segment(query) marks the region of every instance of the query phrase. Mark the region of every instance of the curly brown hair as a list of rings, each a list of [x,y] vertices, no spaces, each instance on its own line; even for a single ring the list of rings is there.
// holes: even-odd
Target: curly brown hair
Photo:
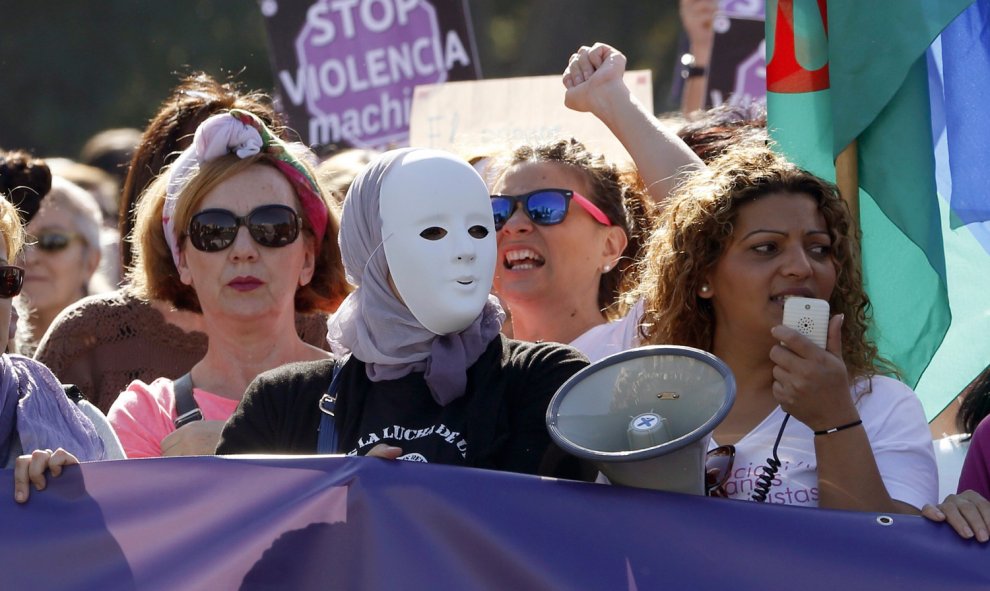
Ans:
[[[202,312],[194,289],[181,281],[164,234],[162,219],[168,181],[168,168],[151,185],[139,201],[136,217],[135,234],[135,263],[130,273],[130,280],[136,294],[143,299],[158,299],[170,302],[179,309]],[[334,311],[346,296],[350,288],[346,280],[337,239],[339,224],[335,209],[321,189],[320,197],[327,204],[328,222],[323,241],[318,248],[312,280],[306,285],[297,288],[295,298],[295,312]],[[226,155],[203,164],[195,176],[178,195],[178,201],[174,215],[176,229],[182,229],[178,237],[180,245],[186,238],[185,230],[197,208],[208,193],[223,181],[255,165],[270,166],[277,170],[272,156],[265,152],[243,159],[233,155]],[[304,234],[311,240],[315,239],[309,220],[302,216]]]
[[[648,242],[641,269],[641,283],[635,294],[644,300],[645,309],[640,328],[643,344],[676,344],[712,351],[715,317],[711,302],[696,295],[729,245],[739,207],[767,195],[784,193],[811,196],[825,220],[832,242],[832,256],[837,272],[836,283],[829,301],[832,313],[846,315],[842,327],[843,357],[850,377],[869,377],[879,372],[897,374],[896,367],[878,355],[877,346],[866,336],[870,313],[870,302],[863,288],[859,248],[859,231],[852,222],[848,207],[835,185],[799,168],[768,148],[751,144],[731,149],[710,163],[708,168],[691,176],[671,195]]]
[[[523,145],[495,158],[490,168],[494,186],[516,164],[550,162],[569,166],[587,179],[591,192],[586,197],[602,210],[611,222],[625,231],[628,243],[616,265],[599,279],[598,306],[609,318],[618,318],[626,311],[621,295],[636,284],[636,262],[640,256],[654,211],[654,207],[638,174],[633,169],[625,170],[607,160],[603,155],[592,153],[578,140],[571,138],[556,141]]]
[[[138,200],[157,176],[189,143],[197,126],[212,115],[236,108],[251,112],[259,116],[274,133],[283,137],[286,130],[280,128],[281,120],[272,107],[271,99],[262,92],[245,92],[232,82],[222,83],[201,71],[184,77],[163,102],[145,130],[133,154],[120,198],[119,221],[121,268],[125,273],[132,267],[135,254],[132,234],[135,226]]]
[[[766,126],[766,108],[758,103],[739,105],[724,103],[704,111],[697,111],[691,114],[686,122],[678,128],[677,134],[705,163],[709,163],[735,145],[748,142],[758,142],[764,146],[768,138]]]

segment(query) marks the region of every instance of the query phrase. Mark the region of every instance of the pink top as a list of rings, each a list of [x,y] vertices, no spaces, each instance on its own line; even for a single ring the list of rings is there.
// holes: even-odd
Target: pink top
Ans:
[[[175,401],[172,379],[158,378],[150,384],[135,379],[112,405],[108,414],[108,419],[119,437],[128,458],[161,457],[161,441],[168,435],[176,430],[172,421],[176,418]],[[205,420],[227,421],[237,407],[239,400],[222,397],[194,387],[193,394]]]

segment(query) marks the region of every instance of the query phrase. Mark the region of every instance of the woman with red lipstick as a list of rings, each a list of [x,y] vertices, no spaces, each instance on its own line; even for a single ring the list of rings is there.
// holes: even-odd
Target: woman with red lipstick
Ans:
[[[268,124],[279,121],[268,97],[261,93],[240,88],[234,81],[221,81],[201,72],[184,76],[163,101],[145,129],[142,140],[135,150],[120,197],[120,266],[128,280],[119,290],[84,298],[66,308],[52,323],[35,353],[35,358],[52,369],[61,381],[77,385],[93,404],[106,414],[119,394],[135,379],[150,382],[159,377],[176,378],[188,372],[207,352],[207,338],[203,331],[201,315],[187,310],[180,310],[166,300],[141,300],[130,287],[129,278],[133,273],[134,228],[138,199],[166,167],[190,144],[197,127],[210,116],[236,108],[252,111]],[[298,314],[296,320],[299,335],[308,343],[326,348],[326,323],[324,314]]]
[[[641,319],[644,343],[692,346],[716,354],[732,368],[737,384],[736,402],[725,420],[714,430],[713,445],[734,445],[734,460],[721,487],[724,496],[748,500],[756,495],[774,503],[876,512],[917,513],[937,495],[937,476],[930,435],[921,404],[909,387],[883,374],[894,373],[867,335],[870,303],[863,289],[856,229],[835,187],[776,156],[768,147],[736,147],[692,177],[670,197],[648,246],[639,294],[646,310]],[[828,300],[832,312],[826,348],[822,349],[796,331],[782,325],[784,299],[792,295]],[[767,474],[766,462],[771,456],[780,460],[776,473]],[[768,487],[760,496],[760,476],[767,475]]]
[[[215,449],[223,423],[232,414],[255,375],[290,362],[326,359],[330,354],[301,340],[295,329],[295,312],[333,311],[348,292],[337,242],[337,224],[328,200],[314,179],[304,147],[285,144],[269,131],[258,117],[245,111],[233,110],[209,118],[197,128],[193,142],[141,198],[135,230],[138,246],[133,286],[142,297],[170,301],[176,308],[201,313],[208,342],[206,355],[179,381],[160,378],[148,384],[137,379],[114,402],[108,415],[129,457],[210,454]],[[188,390],[189,412],[177,412]]]
[[[578,351],[560,344],[519,342],[500,335],[504,312],[490,293],[497,249],[488,187],[473,167],[459,157],[436,150],[408,148],[382,153],[355,178],[344,201],[340,227],[341,255],[354,290],[328,321],[328,337],[336,359],[288,365],[258,376],[223,431],[217,454],[271,453],[292,454],[337,453],[575,478],[582,476],[581,466],[552,443],[545,422],[549,400],[567,379],[588,364]]]
[[[573,110],[591,112],[607,125],[633,157],[637,171],[625,171],[573,139],[523,146],[494,162],[490,169],[499,248],[494,286],[497,294],[511,312],[513,337],[521,340],[567,342],[587,355],[592,361],[629,347],[635,336],[635,322],[613,322],[625,313],[618,296],[632,283],[630,273],[639,257],[642,235],[646,233],[655,203],[662,202],[679,179],[680,172],[701,166],[701,161],[677,136],[666,130],[632,94],[623,81],[626,57],[614,48],[600,43],[581,48],[573,55],[562,79],[566,87],[565,104]]]

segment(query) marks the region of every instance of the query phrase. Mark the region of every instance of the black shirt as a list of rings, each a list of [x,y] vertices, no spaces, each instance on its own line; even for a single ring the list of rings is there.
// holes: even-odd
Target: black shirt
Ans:
[[[434,401],[420,372],[394,380],[372,383],[367,377],[364,363],[352,357],[341,370],[335,418],[342,452],[362,455],[380,442],[403,448],[403,459],[575,478],[582,477],[577,460],[566,457],[551,441],[544,422],[551,397],[569,377],[588,364],[586,358],[574,348],[554,343],[530,343],[497,337],[469,370],[465,395],[442,407]],[[333,369],[332,360],[290,364],[259,375],[222,432],[217,454],[258,453],[315,454],[320,420],[319,400],[329,387]]]

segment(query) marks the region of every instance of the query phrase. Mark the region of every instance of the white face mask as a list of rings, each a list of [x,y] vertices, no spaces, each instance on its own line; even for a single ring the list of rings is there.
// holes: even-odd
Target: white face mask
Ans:
[[[469,164],[449,154],[433,150],[419,150],[406,155],[392,166],[382,184],[380,198],[380,213],[385,256],[394,285],[404,303],[416,319],[428,330],[439,335],[451,334],[468,328],[481,312],[491,290],[497,255],[496,235],[489,193],[483,180]]]

